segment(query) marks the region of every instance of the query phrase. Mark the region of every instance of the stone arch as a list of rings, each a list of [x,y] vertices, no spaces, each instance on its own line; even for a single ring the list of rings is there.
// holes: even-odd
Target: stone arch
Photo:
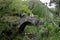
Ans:
[[[36,18],[34,17],[29,16],[25,17],[21,18],[21,19],[18,26],[17,25],[18,30],[20,33],[23,32],[26,25],[35,25],[36,23]]]

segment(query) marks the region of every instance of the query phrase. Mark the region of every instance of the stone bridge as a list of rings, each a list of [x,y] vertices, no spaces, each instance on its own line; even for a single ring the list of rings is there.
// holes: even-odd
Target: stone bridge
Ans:
[[[37,21],[37,18],[35,17],[28,16],[21,18],[21,19],[17,28],[18,28],[19,32],[23,32],[26,25],[35,25]]]

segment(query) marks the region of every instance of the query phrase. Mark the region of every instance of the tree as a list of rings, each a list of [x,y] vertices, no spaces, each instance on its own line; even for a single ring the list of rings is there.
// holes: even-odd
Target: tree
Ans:
[[[43,17],[44,16],[46,12],[45,11],[46,7],[45,9],[46,6],[41,3],[40,0],[28,0],[28,4],[30,5],[28,5],[30,10],[32,10],[32,12],[34,15],[38,15],[39,17]]]

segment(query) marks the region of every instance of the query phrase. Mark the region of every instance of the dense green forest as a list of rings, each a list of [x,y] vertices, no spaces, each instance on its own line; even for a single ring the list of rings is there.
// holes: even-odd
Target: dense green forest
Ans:
[[[0,0],[0,40],[60,40],[60,0],[52,0],[50,1],[50,5],[53,3],[55,3],[56,7],[54,8],[49,8],[44,4],[41,2],[39,1],[41,0]],[[23,33],[21,35],[19,32],[17,28],[16,27],[18,26],[21,19],[22,18],[26,16],[28,16],[32,15],[33,13],[34,18],[35,16],[37,20],[38,20],[36,24],[34,25],[26,25],[26,26]]]

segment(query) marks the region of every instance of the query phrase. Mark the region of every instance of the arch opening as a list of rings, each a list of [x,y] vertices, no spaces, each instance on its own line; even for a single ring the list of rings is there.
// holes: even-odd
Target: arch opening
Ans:
[[[28,25],[34,25],[30,22],[27,21],[23,23],[22,24],[19,29],[19,33],[22,33],[24,30],[27,24]]]

